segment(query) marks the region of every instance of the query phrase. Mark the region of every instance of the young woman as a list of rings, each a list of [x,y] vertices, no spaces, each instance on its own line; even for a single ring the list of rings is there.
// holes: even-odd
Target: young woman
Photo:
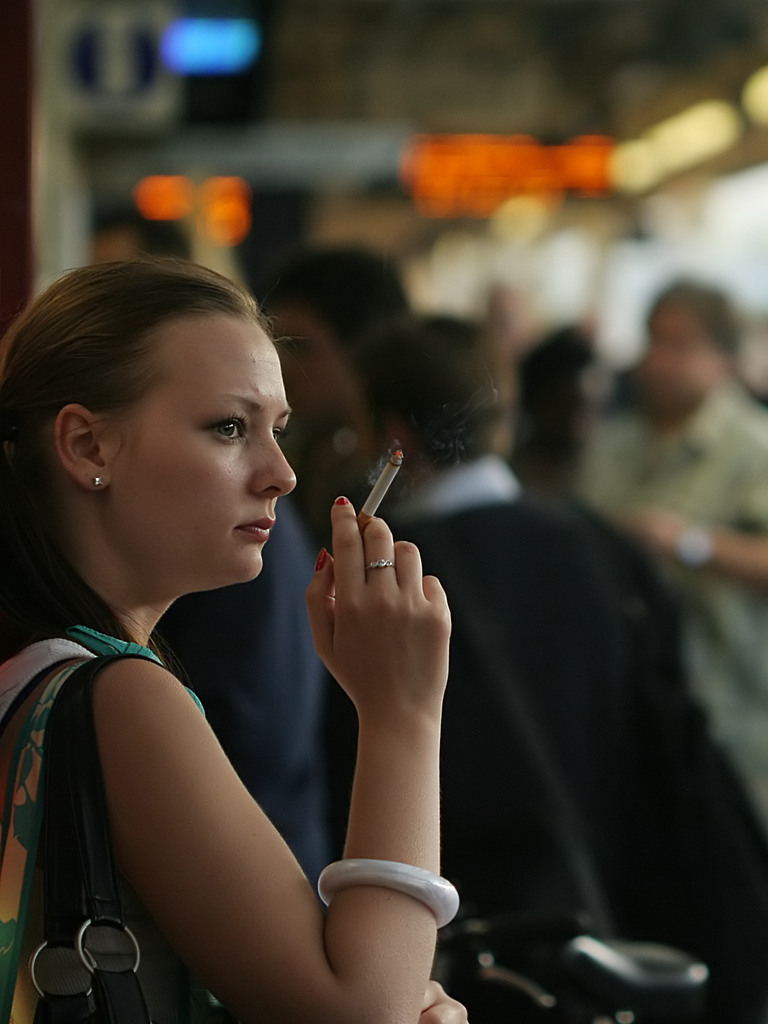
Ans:
[[[94,711],[116,856],[134,911],[151,1018],[158,1024],[180,1020],[177,958],[241,1021],[395,1024],[462,1024],[465,1010],[428,980],[446,886],[433,874],[438,871],[438,745],[450,623],[444,593],[435,578],[423,577],[417,548],[394,540],[384,522],[374,518],[361,534],[352,504],[341,496],[331,510],[334,556],[322,551],[306,597],[317,651],[356,706],[361,729],[345,858],[327,877],[327,914],[282,840],[237,778],[190,694],[160,662],[128,659],[107,664],[95,684]],[[0,347],[0,714],[5,715],[0,743],[0,767],[5,773],[22,720],[52,674],[102,650],[151,647],[153,626],[178,595],[250,579],[257,575],[282,496],[296,483],[277,441],[289,415],[276,350],[253,299],[229,280],[197,265],[163,260],[138,260],[77,269],[54,283],[18,317]],[[33,997],[22,957],[11,1019],[21,1021]],[[38,943],[33,907],[23,937],[27,950]],[[352,872],[362,866],[374,871],[365,885]]]

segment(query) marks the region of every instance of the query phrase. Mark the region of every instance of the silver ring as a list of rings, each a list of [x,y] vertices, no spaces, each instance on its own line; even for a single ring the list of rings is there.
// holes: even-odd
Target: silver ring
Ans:
[[[366,570],[370,569],[392,567],[395,565],[394,561],[387,559],[379,559],[368,563],[365,567]]]
[[[41,998],[46,998],[47,994],[42,987],[37,977],[37,965],[39,956],[48,948],[48,941],[44,940],[37,948],[32,955],[29,962],[29,969],[32,982],[37,992]],[[90,977],[93,972],[92,967],[85,965],[89,973],[87,991],[82,992],[86,996],[90,996],[92,989]]]

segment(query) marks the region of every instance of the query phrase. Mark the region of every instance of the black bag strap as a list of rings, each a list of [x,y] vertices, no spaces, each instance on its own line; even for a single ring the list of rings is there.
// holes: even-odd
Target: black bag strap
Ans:
[[[98,923],[126,931],[113,856],[107,806],[93,715],[92,696],[95,677],[104,666],[120,657],[142,657],[138,655],[111,655],[90,659],[72,672],[56,695],[47,726],[44,765],[45,802],[44,815],[44,934],[47,945],[79,948],[84,963],[92,971],[95,1002],[95,1020],[119,1024],[147,1024],[149,1017],[134,968],[138,965],[138,947],[134,966],[126,971],[102,971],[86,951],[83,956],[84,929]],[[72,998],[46,994],[40,1019],[78,1021],[82,1006],[76,1011]]]
[[[44,763],[45,781],[45,870],[44,875],[45,937],[50,945],[71,945],[83,921],[82,891],[89,889],[92,876],[90,866],[96,862],[96,870],[101,879],[98,889],[109,892],[113,901],[118,899],[109,839],[103,835],[94,838],[89,828],[85,833],[86,842],[92,843],[90,850],[83,847],[82,856],[88,859],[81,864],[78,837],[84,817],[105,821],[106,807],[91,714],[84,713],[83,701],[90,701],[90,682],[107,659],[94,658],[75,669],[62,686],[55,699],[48,722]],[[92,906],[86,905],[86,917],[94,917]],[[76,775],[78,768],[83,772],[79,787]],[[102,882],[105,872],[107,876],[107,890]],[[70,767],[70,760],[75,758],[80,762]]]

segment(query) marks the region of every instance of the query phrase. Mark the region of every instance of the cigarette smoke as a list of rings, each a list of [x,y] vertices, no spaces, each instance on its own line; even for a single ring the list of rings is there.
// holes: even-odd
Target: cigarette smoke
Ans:
[[[479,427],[487,422],[486,416],[496,415],[498,408],[498,392],[494,386],[478,387],[464,403],[447,403],[442,406],[438,415],[419,428],[424,449],[433,465],[446,466],[460,464],[477,451],[481,443]]]

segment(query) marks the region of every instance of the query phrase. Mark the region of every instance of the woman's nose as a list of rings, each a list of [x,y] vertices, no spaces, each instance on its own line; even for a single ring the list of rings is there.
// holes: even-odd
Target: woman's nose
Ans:
[[[289,494],[295,487],[297,480],[294,472],[282,450],[275,441],[272,446],[270,463],[266,473],[259,473],[258,477],[263,483],[259,490],[268,490],[277,495]]]

